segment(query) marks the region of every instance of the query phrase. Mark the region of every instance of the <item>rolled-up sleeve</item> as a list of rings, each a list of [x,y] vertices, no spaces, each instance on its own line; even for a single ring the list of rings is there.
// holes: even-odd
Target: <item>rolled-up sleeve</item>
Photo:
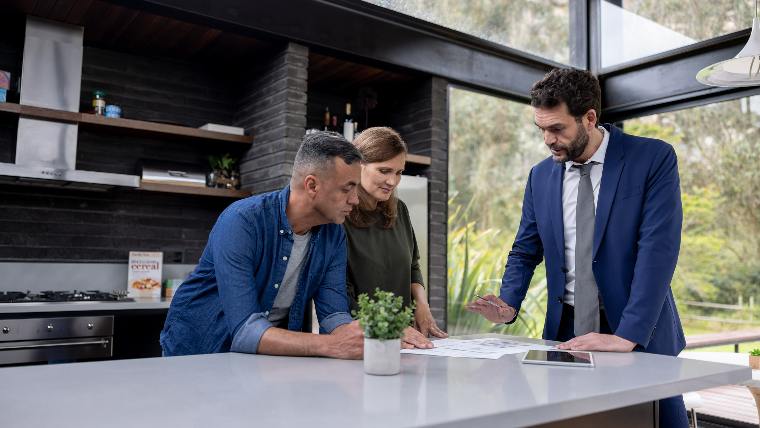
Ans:
[[[262,336],[267,329],[273,326],[264,313],[253,313],[240,327],[235,335],[234,335],[230,350],[233,352],[250,353],[257,353],[258,346]]]

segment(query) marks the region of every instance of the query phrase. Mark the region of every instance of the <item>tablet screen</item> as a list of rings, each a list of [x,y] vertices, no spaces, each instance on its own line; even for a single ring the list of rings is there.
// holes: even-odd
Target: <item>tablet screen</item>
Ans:
[[[523,362],[528,363],[546,364],[567,365],[578,366],[593,367],[593,358],[591,352],[579,351],[572,351],[550,350],[545,351],[539,350],[530,350],[524,357]]]

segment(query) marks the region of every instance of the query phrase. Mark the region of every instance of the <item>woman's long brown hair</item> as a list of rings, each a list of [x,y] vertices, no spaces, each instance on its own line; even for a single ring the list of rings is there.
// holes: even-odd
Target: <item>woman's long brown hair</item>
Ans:
[[[402,153],[407,153],[407,145],[396,131],[388,127],[372,127],[363,131],[354,139],[353,143],[362,154],[365,163],[383,162],[391,159]],[[377,213],[382,213],[384,219],[383,228],[392,228],[398,215],[398,201],[395,190],[387,201],[380,201],[374,207],[374,200],[361,185],[358,187],[359,205],[352,210],[348,218],[349,223],[356,227],[364,228],[368,227],[376,221]]]

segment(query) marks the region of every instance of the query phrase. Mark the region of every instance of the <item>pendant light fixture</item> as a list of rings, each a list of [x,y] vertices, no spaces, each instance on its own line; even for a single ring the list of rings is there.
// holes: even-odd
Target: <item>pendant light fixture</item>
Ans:
[[[745,46],[734,58],[713,64],[701,70],[697,74],[696,79],[701,83],[712,86],[727,87],[734,87],[753,86],[760,85],[760,22],[758,19],[758,0],[755,0],[755,16],[753,20],[751,32],[749,39]]]

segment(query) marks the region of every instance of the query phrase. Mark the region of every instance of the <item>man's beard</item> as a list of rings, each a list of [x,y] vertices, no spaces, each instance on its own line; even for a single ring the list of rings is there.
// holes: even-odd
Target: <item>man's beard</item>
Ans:
[[[578,126],[578,131],[576,137],[566,146],[556,144],[549,147],[555,149],[558,147],[566,151],[566,156],[559,159],[555,158],[555,162],[562,163],[576,159],[583,154],[589,142],[589,137],[588,133],[583,126]]]

